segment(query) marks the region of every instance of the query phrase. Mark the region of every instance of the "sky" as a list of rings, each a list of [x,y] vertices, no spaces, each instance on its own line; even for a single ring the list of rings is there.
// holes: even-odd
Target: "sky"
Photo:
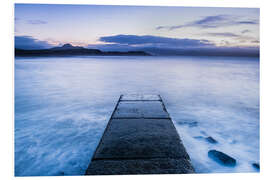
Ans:
[[[42,49],[69,43],[75,46],[81,46],[91,48],[98,48],[104,50],[129,50],[141,48],[178,49],[206,48],[210,49],[225,48],[230,49],[234,48],[241,49],[259,49],[259,8],[236,8],[194,7],[170,7],[148,6],[131,6],[89,5],[67,5],[45,4],[15,4],[15,44],[16,48],[29,49]]]

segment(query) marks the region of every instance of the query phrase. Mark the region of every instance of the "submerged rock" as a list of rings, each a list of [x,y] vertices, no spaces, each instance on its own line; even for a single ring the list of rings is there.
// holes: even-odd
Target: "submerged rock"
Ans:
[[[228,155],[222,152],[215,150],[211,150],[209,151],[208,152],[208,157],[209,157],[218,162],[222,164],[222,165],[234,167],[236,164],[236,160]]]
[[[198,122],[194,121],[189,122],[185,121],[181,122],[178,122],[179,125],[188,125],[190,127],[194,127],[198,126]]]
[[[257,163],[252,163],[252,165],[255,169],[260,170],[260,165]]]
[[[200,133],[206,136],[208,134],[204,131],[200,131]]]
[[[62,171],[60,171],[58,175],[62,176],[66,174]]]
[[[201,140],[202,139],[204,139],[204,137],[202,136],[194,136],[193,138]]]
[[[210,136],[206,138],[207,141],[213,144],[215,144],[219,142],[217,141],[213,138]]]

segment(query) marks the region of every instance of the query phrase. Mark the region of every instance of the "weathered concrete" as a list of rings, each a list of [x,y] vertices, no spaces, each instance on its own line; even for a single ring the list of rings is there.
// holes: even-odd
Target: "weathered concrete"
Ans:
[[[86,175],[112,175],[135,174],[181,174],[194,173],[193,167],[191,165],[188,159],[178,159],[160,158],[156,158],[154,159],[124,159],[116,160],[118,159],[110,160],[104,160],[92,161],[91,165],[89,167],[86,172]]]
[[[120,101],[161,101],[161,99],[159,95],[143,95],[135,94],[131,94],[129,95],[121,96]]]
[[[113,119],[105,134],[104,134],[99,147],[94,155],[93,159],[105,158],[114,159],[119,158],[123,159],[132,157],[135,158],[158,158],[156,157],[165,158],[175,158],[173,157],[182,158],[187,158],[188,156],[183,149],[181,144],[176,142],[181,142],[177,133],[171,129],[174,129],[173,125],[169,119]]]
[[[160,96],[156,95],[126,95],[120,97],[119,101],[105,130],[102,138],[92,158],[92,160],[85,174],[88,175],[101,175],[110,174],[114,175],[121,174],[166,174],[195,173],[187,153],[163,103]]]
[[[116,119],[123,118],[160,118],[158,119],[165,118],[169,118],[169,116],[164,107],[163,106],[162,102],[158,101],[120,101],[117,107],[115,112],[112,117],[112,118]]]

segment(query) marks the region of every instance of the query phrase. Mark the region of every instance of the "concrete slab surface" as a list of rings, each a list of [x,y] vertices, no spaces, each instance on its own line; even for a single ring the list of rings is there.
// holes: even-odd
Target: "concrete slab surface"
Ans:
[[[111,159],[124,158],[156,158],[160,157],[167,158],[165,157],[178,158],[188,158],[188,154],[187,154],[175,129],[170,119],[113,119],[110,124],[102,138],[100,145],[97,150],[93,158],[94,159],[102,159],[107,158]]]
[[[194,173],[194,170],[190,162],[190,158],[186,151],[178,134],[160,96],[158,95],[126,95],[120,97],[119,101],[106,128],[97,148],[87,169],[85,175],[105,175],[134,174],[171,174]]]
[[[161,99],[159,95],[147,94],[142,95],[136,94],[132,94],[128,95],[124,95],[120,97],[122,98],[119,100],[124,101],[160,101]]]
[[[113,118],[169,118],[169,115],[163,106],[162,102],[158,101],[120,101],[117,108],[112,117]]]
[[[194,173],[194,169],[191,165],[190,160],[186,159],[176,159],[162,158],[158,158],[156,159],[140,159],[118,160],[103,160],[93,161],[91,166],[87,169],[86,174],[91,175],[108,175],[139,174],[181,174]]]

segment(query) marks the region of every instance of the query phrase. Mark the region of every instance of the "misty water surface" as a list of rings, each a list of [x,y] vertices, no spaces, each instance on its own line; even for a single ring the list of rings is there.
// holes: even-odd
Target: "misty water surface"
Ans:
[[[15,58],[15,176],[63,175],[75,175],[84,174],[93,153],[99,141],[118,99],[121,94],[137,93],[150,94],[160,94],[191,158],[192,163],[196,171],[202,173],[229,172],[254,172],[258,171],[250,164],[255,162],[259,163],[259,58],[211,57],[64,57],[59,58]],[[236,167],[225,167],[209,158],[207,154],[209,149],[216,149],[234,157],[237,161]],[[209,143],[205,138],[210,136],[217,140],[217,144]]]

